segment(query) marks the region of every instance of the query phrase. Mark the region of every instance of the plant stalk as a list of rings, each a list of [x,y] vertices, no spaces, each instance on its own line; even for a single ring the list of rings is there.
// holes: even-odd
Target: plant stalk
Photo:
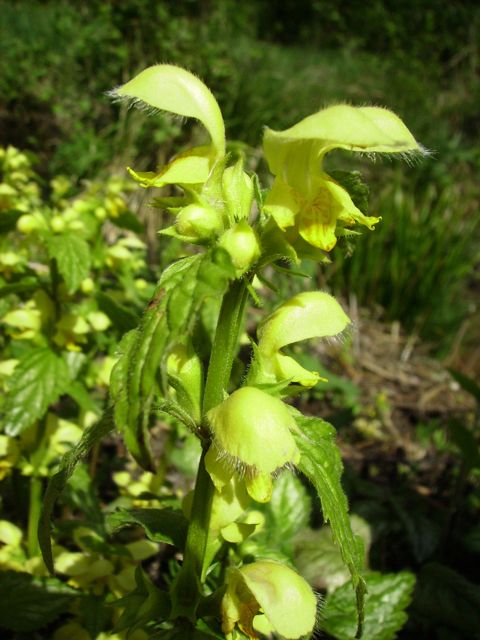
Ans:
[[[37,556],[40,553],[37,532],[42,506],[42,493],[43,489],[42,484],[42,479],[36,475],[32,475],[30,479],[30,487],[29,510],[28,518],[27,543],[28,554],[30,558]]]
[[[204,567],[210,525],[211,509],[214,492],[214,486],[204,464],[204,459],[211,441],[206,437],[203,443],[203,449],[197,475],[182,568],[178,576],[172,592],[172,617],[185,617],[194,622],[196,617],[196,610],[202,594],[202,585],[205,580],[205,572],[208,567]],[[218,321],[208,369],[203,402],[203,415],[222,401],[228,386],[242,322],[247,295],[247,287],[242,279],[233,282],[223,299]],[[207,433],[207,425],[203,425]]]

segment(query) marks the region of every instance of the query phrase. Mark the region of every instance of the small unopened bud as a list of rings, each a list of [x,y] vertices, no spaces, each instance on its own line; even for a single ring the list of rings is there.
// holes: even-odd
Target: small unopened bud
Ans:
[[[219,245],[223,247],[229,254],[238,276],[240,276],[250,269],[259,257],[261,252],[259,242],[255,232],[244,219],[225,232],[219,240]]]
[[[253,200],[254,191],[253,182],[249,175],[243,171],[243,163],[241,158],[235,165],[227,168],[224,172],[222,178],[222,187],[224,198],[228,212],[233,220],[239,220],[248,218],[249,216]]]
[[[198,239],[208,239],[222,232],[223,230],[222,214],[211,207],[195,204],[191,204],[181,210],[176,219],[175,227],[178,233],[182,235]]]

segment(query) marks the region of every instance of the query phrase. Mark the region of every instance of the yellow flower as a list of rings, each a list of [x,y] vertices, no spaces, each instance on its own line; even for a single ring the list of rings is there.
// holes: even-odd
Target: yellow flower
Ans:
[[[351,226],[358,223],[371,229],[381,218],[366,215],[354,204],[347,190],[324,171],[322,166],[325,155],[334,148],[341,148],[358,152],[411,154],[423,151],[402,121],[390,111],[375,107],[352,107],[344,104],[330,107],[308,117],[285,131],[277,132],[267,129],[264,136],[264,152],[272,172],[276,177],[265,204],[265,211],[271,215],[282,230],[294,226],[299,234],[308,244],[328,252],[336,245],[338,226]]]
[[[222,630],[227,634],[231,633],[237,623],[242,631],[250,638],[258,638],[256,630],[260,628],[263,633],[276,633],[287,639],[295,639],[311,633],[314,627],[316,618],[316,598],[307,582],[297,573],[288,567],[272,560],[260,560],[239,568],[230,568],[227,572],[227,589],[222,602]]]

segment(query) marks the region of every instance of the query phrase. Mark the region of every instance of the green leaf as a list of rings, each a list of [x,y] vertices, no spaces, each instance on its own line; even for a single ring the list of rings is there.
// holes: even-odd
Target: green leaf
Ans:
[[[4,415],[2,422],[6,435],[15,436],[20,434],[36,420],[42,417],[52,403],[56,402],[60,395],[64,393],[70,381],[68,368],[64,360],[48,348],[39,348],[27,352],[20,360],[9,380],[9,388],[3,409]]]
[[[16,282],[10,283],[1,287],[0,288],[0,298],[6,297],[11,294],[25,293],[29,293],[36,290],[38,288],[39,284],[37,279],[32,277],[28,277]]]
[[[50,522],[53,509],[57,500],[81,459],[88,453],[92,446],[106,435],[115,427],[110,413],[105,413],[101,420],[85,430],[79,442],[69,451],[63,457],[60,463],[58,471],[51,477],[44,496],[43,506],[38,528],[38,537],[43,558],[48,570],[53,574],[54,568],[50,536]]]
[[[168,282],[172,291],[167,304],[167,317],[172,332],[183,333],[195,319],[195,313],[206,297],[211,296],[222,297],[227,287],[229,281],[235,278],[235,270],[232,264],[230,257],[226,251],[220,248],[215,248],[201,255],[197,260],[188,262],[188,271],[178,271],[173,282],[174,275],[170,274]]]
[[[31,575],[26,573],[13,571],[2,571],[0,575],[0,628],[20,633],[29,633],[42,628],[55,620],[68,610],[73,598],[79,596],[77,591],[54,578],[35,578]]]
[[[130,510],[124,509],[119,509],[111,513],[106,516],[106,527],[109,534],[114,533],[123,528],[129,526],[139,526],[143,528],[147,537],[154,542],[159,542],[173,545],[182,550],[185,544],[188,522],[181,510],[166,508],[162,509],[144,508]]]
[[[9,232],[15,230],[17,221],[25,212],[14,210],[9,210],[7,211],[2,211],[2,214],[0,216],[0,234],[8,233]]]
[[[365,578],[368,591],[365,602],[365,616],[363,637],[367,640],[393,640],[408,619],[405,610],[410,603],[415,583],[414,574],[404,571],[396,574],[367,573]],[[354,636],[356,624],[356,606],[354,594],[347,583],[327,597],[325,605],[322,609],[322,617],[321,628],[329,634],[338,640],[351,640]]]
[[[159,621],[167,619],[170,612],[170,602],[168,594],[155,587],[139,565],[135,572],[136,588],[126,596],[112,603],[115,606],[121,607],[123,611],[114,628],[114,632],[118,633],[128,629],[127,635],[135,629],[145,625],[152,620]]]
[[[82,238],[70,232],[49,237],[47,243],[49,254],[51,258],[56,260],[58,270],[65,282],[69,293],[74,293],[79,287],[81,283],[89,274],[91,261],[90,248],[86,241]]]
[[[266,526],[255,536],[255,540],[263,543],[266,548],[274,548],[290,558],[293,559],[293,537],[309,524],[311,509],[311,499],[300,479],[286,470],[274,482],[272,496],[270,501],[261,508],[266,518]]]
[[[465,375],[460,372],[453,369],[449,369],[449,372],[454,379],[461,387],[463,389],[469,393],[475,398],[476,402],[480,404],[480,387],[475,381],[475,380]]]
[[[182,116],[196,118],[203,124],[211,136],[213,145],[219,156],[225,156],[225,133],[222,115],[218,104],[209,89],[195,76],[184,69],[169,64],[150,66],[124,85],[112,92],[115,97],[124,97],[143,102],[155,108]]]
[[[79,406],[82,410],[87,411],[91,411],[95,413],[99,412],[98,406],[92,398],[87,388],[80,380],[76,380],[65,389],[65,393],[69,395]]]
[[[473,630],[480,630],[480,587],[465,578],[457,572],[444,565],[437,563],[428,563],[422,568],[418,576],[418,581],[413,605],[415,612],[432,625],[442,626],[451,631],[453,630],[462,632],[467,638],[476,637],[472,635]]]
[[[480,468],[480,451],[476,436],[465,426],[460,422],[454,419],[453,419],[448,422],[448,427],[453,441],[458,447],[469,470],[473,468]]]
[[[302,433],[294,433],[296,442],[301,454],[301,459],[297,466],[313,484],[319,496],[325,521],[330,523],[333,536],[341,551],[342,557],[350,572],[357,599],[358,625],[357,633],[360,638],[362,625],[365,584],[361,574],[364,564],[364,553],[362,539],[353,534],[348,513],[348,503],[341,484],[341,477],[343,469],[339,451],[334,441],[335,431],[331,425],[321,419],[305,417],[298,413],[296,417],[297,424]]]
[[[104,312],[110,319],[115,328],[122,334],[134,328],[138,325],[140,319],[138,314],[117,302],[113,297],[103,292],[98,292],[96,298],[100,310]]]
[[[221,249],[214,249],[203,254],[199,254],[177,261],[164,271],[138,330],[132,332],[125,350],[112,375],[112,397],[115,403],[115,423],[124,435],[126,445],[139,464],[147,470],[152,470],[154,465],[149,446],[149,427],[154,398],[159,392],[159,381],[165,396],[169,391],[162,362],[168,351],[168,346],[180,338],[184,338],[191,333],[198,309],[208,296],[221,298],[235,273],[228,254]]]
[[[130,230],[135,233],[139,234],[143,233],[144,229],[143,225],[137,217],[130,211],[124,211],[111,221],[119,228]]]
[[[293,540],[295,565],[308,582],[316,589],[326,589],[330,592],[348,582],[350,578],[350,573],[344,562],[338,545],[334,542],[330,527],[324,526],[319,530],[305,529],[299,532]],[[364,543],[365,553],[367,559],[371,540],[371,532],[368,523],[354,513],[350,518],[352,531],[361,537]]]

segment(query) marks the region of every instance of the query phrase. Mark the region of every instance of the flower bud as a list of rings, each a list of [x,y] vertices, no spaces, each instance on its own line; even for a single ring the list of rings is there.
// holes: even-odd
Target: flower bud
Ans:
[[[89,277],[87,277],[81,282],[80,287],[81,291],[85,294],[89,294],[93,292],[95,288],[95,285],[93,279]]]
[[[51,228],[54,233],[61,233],[65,228],[65,222],[61,216],[60,215],[56,215],[51,218],[50,224]]]
[[[227,168],[224,172],[222,178],[222,187],[224,199],[231,219],[236,220],[247,219],[249,216],[253,200],[254,191],[253,182],[249,175],[243,171],[243,162],[240,158],[235,165]]]
[[[235,392],[221,404],[209,411],[207,415],[214,437],[214,443],[221,456],[228,456],[234,464],[247,465],[247,476],[262,473],[269,474],[288,463],[298,461],[299,453],[290,429],[296,429],[296,424],[287,407],[282,401],[254,387],[243,387]]]
[[[181,404],[185,405],[196,420],[200,420],[202,391],[203,391],[203,367],[200,359],[191,345],[176,344],[172,349],[167,359],[167,372],[169,376],[170,382],[177,392],[177,396]]]
[[[255,232],[248,224],[245,220],[242,220],[222,235],[219,241],[219,245],[225,249],[229,254],[237,273],[238,277],[244,274],[256,261],[259,257],[261,252],[259,242]]]
[[[261,383],[288,380],[306,387],[312,387],[321,379],[318,373],[306,370],[293,358],[282,353],[280,349],[290,344],[315,337],[330,337],[339,334],[346,328],[350,321],[338,302],[330,295],[324,292],[315,291],[298,294],[280,306],[276,311],[266,318],[259,328],[258,333],[259,342],[255,360],[249,375],[249,382]]]
[[[200,239],[205,239],[210,238],[223,231],[223,224],[221,214],[213,208],[196,204],[190,204],[182,209],[178,215],[176,220],[175,227],[178,233],[184,236]]]
[[[27,235],[41,228],[42,228],[42,219],[40,219],[36,216],[31,214],[23,214],[17,221],[16,226],[18,231]]]
[[[316,615],[316,598],[308,583],[297,573],[288,567],[272,560],[261,560],[244,566],[240,569],[232,568],[228,571],[226,580],[227,588],[222,604],[222,629],[225,634],[231,633],[237,623],[242,631],[250,638],[258,637],[254,627],[258,625],[264,633],[276,633],[284,638],[292,640],[311,633],[315,625]],[[259,618],[257,613],[264,613]]]

